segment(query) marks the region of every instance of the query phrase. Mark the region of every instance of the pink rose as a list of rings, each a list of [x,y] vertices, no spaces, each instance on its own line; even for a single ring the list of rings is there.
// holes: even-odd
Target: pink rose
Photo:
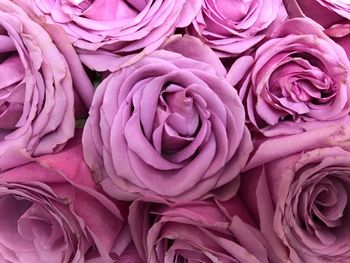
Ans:
[[[39,157],[34,162],[12,169],[0,174],[0,262],[18,263],[22,262],[83,263],[113,262],[120,258],[138,258],[132,244],[128,227],[122,216],[126,213],[127,206],[122,203],[114,203],[98,192],[93,182],[88,168],[84,162],[80,143],[81,137],[77,137],[74,141],[67,146],[61,153]]]
[[[309,19],[297,18],[288,21],[282,25],[278,31],[274,33],[273,38],[258,48],[254,56],[247,56],[239,58],[232,67],[227,77],[234,86],[239,82],[240,95],[243,100],[251,126],[266,136],[291,135],[318,128],[343,122],[348,116],[350,108],[349,97],[350,75],[350,63],[343,48],[337,44],[323,33],[322,28]],[[247,73],[244,78],[240,78],[246,69]]]
[[[300,263],[305,262],[348,262],[350,258],[349,235],[350,212],[348,201],[349,196],[350,152],[339,147],[317,149],[312,151],[290,156],[265,165],[264,174],[267,178],[271,195],[275,205],[274,220],[274,231],[288,249],[290,262]],[[260,192],[257,196],[258,200],[269,193],[268,192]],[[262,217],[266,216],[267,210],[261,209],[260,211]],[[252,171],[244,176],[253,176]],[[251,190],[252,185],[251,181],[248,182]]]
[[[266,240],[255,226],[254,222],[248,213],[240,199],[236,197],[225,202],[216,202],[212,200],[171,204],[165,202],[158,199],[159,203],[145,202],[141,200],[137,200],[130,206],[129,221],[131,232],[137,249],[142,258],[150,263],[177,262],[201,262],[205,263],[216,262],[231,262],[260,263],[279,262],[274,253],[266,242]]]
[[[350,209],[348,201],[349,195],[350,162],[349,141],[350,135],[348,126],[347,131],[339,131],[338,138],[338,143],[341,147],[316,148],[315,150],[298,152],[270,162],[248,171],[242,175],[240,194],[244,199],[249,211],[254,218],[258,218],[263,234],[267,237],[275,252],[285,262],[301,263],[332,262],[350,262],[350,248],[349,244],[350,230]],[[285,144],[292,143],[284,139]],[[333,135],[333,140],[337,137]]]
[[[116,67],[120,66],[128,61],[135,54],[140,53],[139,59],[144,53],[148,53],[158,48],[168,36],[172,35],[177,27],[184,27],[190,24],[196,14],[199,10],[201,5],[201,0],[152,0],[148,1],[140,0],[116,0],[112,1],[108,0],[93,1],[83,0],[58,1],[40,0],[16,0],[30,12],[46,23],[60,25],[69,36],[73,45],[81,51],[82,55],[82,60],[90,67],[94,69],[100,68],[101,72],[107,69],[101,69],[102,65],[95,60],[94,57],[104,56],[109,51],[121,56],[117,63]],[[103,63],[108,63],[108,60]]]
[[[96,179],[110,195],[123,200],[135,199],[140,195],[154,195],[173,200],[190,200],[204,198],[209,195],[218,195],[222,198],[228,198],[234,194],[237,188],[238,174],[243,167],[252,148],[250,137],[244,123],[244,109],[236,91],[224,78],[226,72],[216,55],[196,38],[188,36],[182,37],[174,36],[164,48],[153,53],[131,66],[110,74],[97,88],[88,119],[84,129],[83,142],[86,161],[94,173]]]
[[[237,56],[256,45],[264,39],[270,30],[280,24],[286,17],[286,12],[283,5],[282,0],[249,0],[251,1],[238,0],[226,1],[204,0],[201,10],[193,21],[189,31],[190,34],[197,36],[217,53],[221,57]]]
[[[71,72],[68,64],[72,66],[71,71],[80,79],[80,83],[76,82],[75,87],[79,89],[86,86],[85,97],[87,107],[92,96],[91,86],[87,85],[83,72],[79,71],[82,67],[78,59],[71,56],[68,63],[66,59],[54,43],[52,39],[44,29],[30,18],[22,9],[11,1],[3,0],[0,4],[0,53],[1,57],[0,72],[2,76],[0,84],[0,171],[28,162],[31,157],[56,152],[64,146],[68,139],[73,136],[75,124],[74,111],[74,96]],[[73,51],[71,46],[69,50],[69,44],[57,43],[64,49],[64,53]],[[77,102],[76,113],[80,114],[79,106]]]

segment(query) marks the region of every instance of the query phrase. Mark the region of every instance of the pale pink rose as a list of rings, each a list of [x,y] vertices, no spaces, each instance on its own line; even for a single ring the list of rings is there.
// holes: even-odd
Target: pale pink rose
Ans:
[[[282,0],[230,0],[232,1],[224,0],[217,1],[213,0],[203,0],[203,4],[201,10],[193,21],[188,31],[191,34],[198,37],[211,48],[221,57],[228,57],[237,56],[253,47],[260,42],[276,27],[285,20],[287,16]]]
[[[180,262],[198,262],[209,263],[216,262],[275,263],[281,263],[264,237],[256,227],[254,222],[245,208],[244,203],[236,197],[224,202],[210,200],[170,204],[159,199],[153,201],[139,200],[134,201],[130,207],[129,222],[133,239],[141,257],[149,263]]]
[[[110,195],[123,200],[132,200],[142,195],[161,196],[170,200],[187,200],[202,199],[213,195],[228,198],[233,196],[239,184],[239,173],[245,164],[252,147],[250,136],[244,122],[245,118],[243,106],[236,91],[224,78],[226,71],[217,56],[207,47],[196,38],[189,36],[174,36],[162,49],[154,52],[131,66],[112,73],[99,85],[96,91],[88,119],[84,129],[83,144],[86,161],[94,173],[96,179]]]
[[[277,253],[284,262],[303,263],[350,262],[350,247],[349,243],[350,229],[350,211],[349,200],[350,168],[349,135],[343,147],[319,148],[315,150],[297,153],[271,162],[249,171],[242,175],[242,181],[241,196],[244,196],[250,212],[254,215],[259,217],[262,229]]]
[[[86,90],[80,94],[87,107],[92,98],[92,87],[86,79],[80,62],[69,43],[65,44],[58,41],[56,46],[53,40],[43,27],[34,21],[18,6],[11,1],[3,0],[0,4],[0,74],[3,76],[0,81],[0,171],[28,162],[31,157],[60,151],[69,138],[73,137],[75,124],[75,111],[78,116],[84,112],[79,109],[84,106],[73,90],[73,78],[77,80],[74,85],[77,90]],[[65,56],[73,52],[74,56],[67,56],[68,61]],[[62,48],[61,52],[57,44]],[[76,108],[74,113],[74,101]]]
[[[46,262],[55,263],[107,263],[111,263],[123,258],[135,260],[130,262],[141,262],[132,244],[128,226],[124,219],[128,205],[120,202],[113,202],[100,193],[92,180],[90,172],[83,159],[80,135],[60,153],[38,157],[34,162],[17,167],[0,174],[0,261],[6,263],[19,263],[28,262],[42,263]]]
[[[350,63],[343,48],[323,33],[323,28],[311,20],[304,18],[295,18],[286,22],[273,34],[273,38],[267,41],[257,49],[254,55],[239,58],[233,65],[227,77],[230,82],[237,87],[246,109],[248,119],[252,129],[268,137],[284,135],[291,135],[319,128],[325,126],[343,123],[348,117],[350,109],[350,102],[349,98],[350,92]]]
[[[238,194],[243,199],[248,210],[252,216],[259,225],[261,230],[282,262],[304,263],[329,262],[348,262],[350,258],[349,233],[350,213],[349,199],[350,167],[350,125],[348,123],[341,126],[328,127],[318,131],[317,130],[283,138],[270,139],[263,143],[256,158],[247,166],[247,171],[241,174],[241,186]],[[269,153],[275,150],[279,153],[276,155]]]
[[[100,0],[96,1],[84,0],[55,1],[45,0],[15,0],[27,9],[26,10],[45,23],[60,25],[69,36],[72,43],[78,49],[82,56],[82,61],[92,69],[97,69],[102,71],[106,70],[105,65],[110,62],[105,60],[104,64],[99,63],[100,59],[97,60],[93,57],[106,56],[110,56],[110,52],[116,55],[115,67],[118,67],[142,57],[145,53],[149,53],[159,47],[167,37],[173,34],[176,28],[180,28],[188,26],[198,12],[201,6],[202,0],[151,0],[147,1],[143,0]]]

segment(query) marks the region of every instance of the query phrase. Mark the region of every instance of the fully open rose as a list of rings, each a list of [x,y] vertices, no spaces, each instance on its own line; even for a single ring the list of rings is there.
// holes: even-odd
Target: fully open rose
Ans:
[[[74,133],[74,98],[71,75],[66,60],[52,41],[50,37],[40,25],[31,20],[23,10],[10,1],[5,0],[0,2],[0,74],[3,76],[0,81],[0,171],[27,162],[31,157],[54,152],[60,149]]]
[[[262,231],[269,240],[275,251],[284,262],[302,263],[331,262],[348,262],[350,258],[350,247],[349,243],[350,223],[349,189],[350,185],[350,147],[349,143],[350,133],[350,127],[348,125],[338,129],[338,134],[330,135],[331,140],[339,140],[336,147],[322,147],[322,142],[316,150],[296,152],[290,155],[286,153],[282,158],[271,161],[267,160],[261,165],[242,174],[241,187],[239,193],[244,199],[246,206],[254,218],[259,218],[259,223]],[[293,145],[293,140],[291,143],[287,137],[283,142],[287,145]]]
[[[264,237],[254,225],[254,221],[250,216],[239,198],[233,198],[225,202],[214,202],[213,200],[179,203],[170,205],[165,202],[161,203],[157,202],[146,202],[141,200],[137,200],[130,206],[129,223],[134,242],[142,258],[150,263],[155,263],[172,262],[176,263],[185,262],[201,262],[205,263],[220,262],[270,263],[279,263],[278,259]]]
[[[89,66],[94,69],[99,68],[104,68],[103,64],[97,62],[93,57],[98,57],[107,54],[103,51],[110,51],[120,56],[122,56],[117,64],[120,66],[125,62],[131,59],[131,55],[138,53],[142,51],[141,58],[143,53],[148,53],[154,50],[160,46],[168,36],[172,35],[177,27],[184,27],[189,25],[200,8],[202,0],[152,0],[148,1],[140,0],[101,0],[97,1],[81,0],[59,1],[39,0],[15,0],[45,23],[56,24],[61,26],[69,36],[74,46],[81,49],[82,59]],[[103,63],[108,63],[108,59]]]
[[[237,175],[243,167],[252,148],[250,137],[244,123],[244,109],[237,93],[224,78],[225,70],[216,56],[196,38],[175,36],[164,48],[169,50],[158,50],[132,66],[113,73],[105,79],[97,89],[84,131],[83,142],[86,161],[93,171],[96,179],[110,195],[123,199],[133,199],[140,195],[159,195],[172,200],[185,199],[189,200],[203,198],[209,195],[218,194],[223,198],[233,196],[238,185]]]
[[[271,176],[280,186],[274,224],[277,233],[290,249],[290,257],[295,263],[308,262],[346,262],[350,260],[349,236],[350,232],[350,208],[348,204],[350,180],[350,152],[346,151],[339,147],[318,149],[301,155],[287,158],[269,169]]]
[[[226,1],[204,0],[201,10],[193,21],[189,31],[192,35],[197,36],[205,43],[216,51],[217,54],[222,57],[236,56],[249,49],[264,39],[268,33],[269,29],[278,25],[286,18],[286,12],[283,5],[282,0],[238,0]]]
[[[348,115],[349,107],[350,63],[343,48],[337,44],[323,33],[322,28],[311,20],[301,18],[297,18],[288,21],[281,26],[278,31],[274,33],[273,38],[258,48],[254,56],[240,57],[232,67],[227,77],[233,85],[239,82],[240,94],[246,108],[249,121],[254,128],[266,136],[288,135],[294,134],[332,124],[341,123]],[[248,69],[246,76],[242,80],[236,70],[242,71]]]
[[[132,243],[128,227],[123,218],[127,208],[125,204],[113,202],[97,191],[88,168],[84,162],[79,137],[74,140],[62,153],[38,157],[35,162],[12,169],[0,175],[0,261],[6,263],[34,262],[41,263],[47,262],[58,263],[80,263],[115,262],[115,260],[128,259],[132,262],[140,262]]]

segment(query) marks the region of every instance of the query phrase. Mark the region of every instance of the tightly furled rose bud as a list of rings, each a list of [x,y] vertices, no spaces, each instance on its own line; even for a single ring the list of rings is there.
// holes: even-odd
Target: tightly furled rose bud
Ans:
[[[239,83],[240,95],[244,102],[250,124],[266,136],[290,135],[332,124],[340,123],[348,116],[350,109],[349,95],[350,77],[350,64],[344,49],[324,34],[321,27],[309,19],[297,18],[288,21],[282,25],[278,31],[273,34],[274,38],[266,42],[258,48],[254,56],[242,57],[236,61],[228,75],[228,79],[234,84]],[[248,69],[245,77],[241,78],[242,75],[235,75],[237,70]]]
[[[222,77],[226,72],[216,55],[196,38],[188,36],[182,37],[175,36],[164,48],[153,53],[131,66],[110,74],[97,89],[84,131],[83,142],[86,161],[95,174],[96,178],[110,195],[123,199],[134,199],[141,195],[159,195],[172,200],[190,200],[203,198],[209,195],[219,195],[225,198],[233,196],[237,188],[238,174],[245,164],[252,147],[249,133],[244,124],[244,109],[235,89]]]
[[[64,151],[56,154],[38,157],[34,162],[17,167],[0,174],[0,261],[11,263],[29,262],[76,263],[81,262],[94,263],[98,262],[111,263],[121,259],[134,259],[134,263],[139,258],[131,241],[128,225],[124,221],[123,217],[126,212],[127,205],[121,202],[113,202],[98,191],[93,181],[89,170],[84,162],[81,145],[81,137],[77,136],[74,141],[68,144]]]
[[[148,53],[158,48],[168,36],[172,35],[177,27],[184,27],[189,25],[200,8],[202,0],[152,0],[148,1],[140,0],[106,0],[92,1],[88,0],[80,1],[59,1],[15,0],[45,23],[60,25],[70,37],[73,45],[78,48],[83,55],[83,62],[93,69],[100,68],[104,66],[94,60],[96,53],[107,51],[115,54],[120,57],[120,61],[116,60],[116,67],[123,65],[130,59],[138,60],[133,56],[140,52],[139,58]]]
[[[283,5],[282,0],[251,0],[247,1],[239,0],[226,1],[204,0],[201,10],[193,21],[189,29],[189,33],[200,38],[205,43],[214,50],[221,57],[226,57],[237,56],[256,45],[263,40],[271,29],[275,27],[285,20],[287,15]]]

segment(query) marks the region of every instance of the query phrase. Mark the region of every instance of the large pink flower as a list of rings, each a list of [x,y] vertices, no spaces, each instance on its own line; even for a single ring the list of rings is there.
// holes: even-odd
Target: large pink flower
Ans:
[[[61,153],[39,157],[33,162],[10,170],[0,175],[0,261],[6,263],[34,262],[41,263],[45,262],[60,263],[78,263],[114,262],[118,259],[134,258],[134,262],[140,262],[132,244],[128,227],[123,218],[127,206],[121,203],[114,203],[98,191],[93,181],[89,170],[84,162],[79,135],[75,140],[66,147]]]
[[[84,131],[83,142],[86,161],[93,171],[96,178],[110,195],[123,199],[133,199],[140,195],[160,195],[170,200],[189,199],[197,199],[214,194],[233,196],[237,185],[238,174],[243,167],[252,148],[249,133],[245,127],[243,106],[236,91],[224,78],[225,70],[216,55],[196,38],[188,36],[182,38],[175,36],[162,50],[158,50],[131,66],[110,74],[97,89]]]
[[[287,135],[294,134],[318,128],[327,125],[344,122],[350,112],[350,64],[344,49],[324,34],[321,27],[309,19],[297,18],[289,21],[282,25],[278,31],[274,33],[273,38],[264,43],[253,56],[242,57],[236,61],[228,75],[228,79],[234,84],[239,83],[240,95],[244,102],[247,112],[247,116],[251,124],[255,129],[267,136]],[[247,74],[241,79],[242,73],[247,68]]]
[[[22,9],[11,1],[4,0],[0,2],[0,74],[3,76],[0,81],[0,171],[27,162],[31,157],[58,151],[74,133],[74,97],[72,75],[68,64],[78,70],[82,67],[78,59],[71,56],[69,64],[46,31],[29,17]],[[75,77],[80,78],[80,84],[76,83],[76,87],[84,85],[84,75],[81,70]],[[86,93],[87,105],[92,96],[91,87],[88,82]],[[69,52],[69,44],[58,43],[65,49],[64,53]]]
[[[95,51],[99,49],[98,55],[104,54],[103,50],[110,51],[118,55],[122,56],[118,65],[122,65],[126,61],[129,55],[141,52],[148,53],[154,50],[160,46],[168,36],[172,35],[177,27],[184,27],[190,24],[199,9],[201,5],[201,0],[119,0],[98,0],[94,1],[86,0],[73,0],[67,1],[57,0],[53,1],[45,0],[15,0],[45,23],[56,24],[61,26],[69,36],[74,46],[81,49],[81,53],[86,54],[88,58],[83,55],[83,61],[93,68],[100,68],[104,66],[99,63],[95,63],[94,56],[96,56]]]
[[[314,131],[313,135],[309,134],[309,139],[314,144],[312,150],[307,149],[311,146],[299,133],[299,140],[293,136],[289,136],[280,141],[270,142],[270,148],[261,149],[260,156],[261,164],[247,171],[241,175],[241,185],[239,194],[243,199],[250,213],[260,224],[262,233],[267,237],[275,252],[283,262],[303,263],[334,262],[350,262],[349,228],[350,222],[349,188],[350,184],[350,126],[347,124],[340,127],[334,127],[327,133]],[[285,148],[284,155],[280,154],[278,158],[272,159],[268,157],[264,160],[263,150],[268,155],[274,149],[280,152]],[[328,147],[332,144],[337,146]],[[281,147],[282,143],[285,147]]]
[[[261,219],[265,219],[264,225],[266,230],[270,231],[270,236],[277,236],[283,243],[290,261],[297,263],[308,262],[312,263],[321,262],[348,262],[350,258],[349,233],[350,213],[349,201],[350,151],[338,147],[320,148],[312,151],[291,155],[266,164],[261,167],[247,172],[244,176],[242,194],[248,199],[247,194],[255,196],[249,200],[255,200],[260,209],[258,210],[251,206],[253,213],[259,213]],[[252,182],[266,180],[267,184],[262,187]],[[277,244],[282,255],[286,255],[281,246],[274,237],[275,244]]]
[[[271,29],[283,21],[286,17],[286,12],[283,5],[282,0],[234,0],[230,1],[224,0],[204,0],[201,10],[193,21],[189,31],[192,35],[197,36],[205,43],[216,51],[220,57],[236,56],[251,48],[264,39]]]
[[[185,262],[197,262],[210,263],[215,262],[276,263],[280,262],[263,236],[255,226],[254,222],[245,208],[243,203],[239,198],[235,197],[225,202],[221,202],[212,200],[169,204],[163,201],[148,202],[144,200],[135,200],[130,207],[129,222],[133,239],[141,257],[149,263],[155,263],[172,262],[176,263]]]

